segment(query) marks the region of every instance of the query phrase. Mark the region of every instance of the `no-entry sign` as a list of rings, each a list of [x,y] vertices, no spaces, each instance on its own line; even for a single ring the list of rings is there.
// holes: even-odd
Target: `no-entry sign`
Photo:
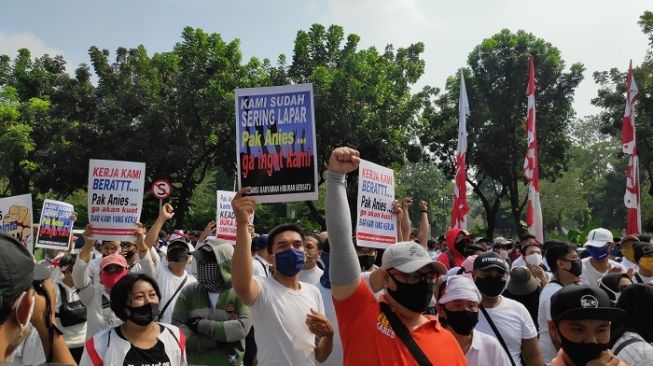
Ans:
[[[172,185],[167,180],[163,179],[158,180],[154,181],[151,187],[151,192],[156,199],[162,200],[167,198],[171,195],[172,191]]]

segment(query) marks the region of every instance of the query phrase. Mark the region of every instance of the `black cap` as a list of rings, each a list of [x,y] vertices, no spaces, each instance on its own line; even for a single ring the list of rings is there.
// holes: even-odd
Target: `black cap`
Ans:
[[[634,259],[636,263],[643,257],[653,254],[653,244],[648,243],[644,242],[635,242],[637,243],[633,243]]]
[[[493,252],[486,252],[477,256],[474,262],[473,270],[479,270],[483,271],[495,268],[507,273],[509,270],[508,265],[504,258]]]
[[[255,251],[262,249],[267,247],[268,235],[266,234],[262,234],[252,240],[252,244],[251,249]]]
[[[16,239],[4,233],[0,233],[0,297],[7,299],[13,299],[31,287],[33,279],[34,264],[34,259],[27,249]]]
[[[563,320],[579,320],[590,319],[616,321],[620,321],[624,318],[625,314],[623,310],[611,307],[611,303],[607,295],[603,290],[583,285],[570,285],[562,288],[552,296],[551,303],[551,318],[556,322]]]
[[[217,260],[213,248],[209,243],[205,243],[198,248],[194,251],[193,256],[199,263],[213,263],[217,262]]]

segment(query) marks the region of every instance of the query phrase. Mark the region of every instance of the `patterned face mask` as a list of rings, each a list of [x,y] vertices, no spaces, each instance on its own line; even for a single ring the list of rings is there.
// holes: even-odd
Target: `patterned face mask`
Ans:
[[[197,268],[197,279],[199,283],[205,287],[207,291],[212,292],[222,293],[230,288],[230,284],[226,284],[223,279],[220,273],[220,269],[218,263],[198,263]]]

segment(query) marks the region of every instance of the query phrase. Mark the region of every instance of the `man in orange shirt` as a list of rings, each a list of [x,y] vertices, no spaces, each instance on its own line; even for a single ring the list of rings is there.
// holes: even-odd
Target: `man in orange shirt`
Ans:
[[[331,251],[330,270],[331,287],[344,353],[343,365],[418,365],[414,355],[399,337],[398,332],[390,323],[381,307],[386,307],[390,315],[394,314],[427,359],[419,365],[467,365],[466,359],[455,338],[439,324],[435,317],[422,315],[433,295],[433,284],[446,270],[442,263],[432,261],[425,248],[415,242],[403,242],[392,245],[385,252],[382,259],[381,276],[385,293],[378,302],[369,288],[361,279],[359,263],[352,240],[351,218],[345,188],[345,175],[357,169],[360,162],[359,151],[342,146],[331,153],[327,175],[326,219]]]

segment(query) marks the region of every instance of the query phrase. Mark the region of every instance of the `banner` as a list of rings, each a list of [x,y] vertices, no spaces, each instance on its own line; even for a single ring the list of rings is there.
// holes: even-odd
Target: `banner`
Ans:
[[[392,204],[395,194],[394,172],[390,169],[361,159],[359,167],[359,180],[357,210],[356,240],[358,246],[385,249],[396,241],[397,226],[396,217],[392,212]]]
[[[242,89],[236,89],[236,144],[238,179],[238,188],[252,186],[250,194],[256,197],[258,203],[284,202],[314,200],[318,199],[318,179],[315,137],[315,126],[312,83],[273,87]]]
[[[7,233],[18,240],[31,252],[33,252],[33,233],[32,229],[33,221],[33,216],[32,199],[31,194],[25,194],[4,198],[0,198],[0,231]]]
[[[217,215],[216,220],[216,237],[227,241],[233,244],[236,244],[236,231],[237,227],[236,222],[235,215],[232,208],[231,203],[236,193],[232,191],[225,191],[217,190],[217,207],[216,211]],[[248,223],[253,224],[254,215],[252,213]]]
[[[51,249],[70,250],[69,245],[74,223],[71,219],[71,215],[75,212],[73,205],[63,202],[46,199],[43,204],[39,225],[36,243],[36,247]]]
[[[96,160],[90,159],[89,164],[88,197],[88,206],[89,222],[93,227],[91,231],[92,237],[97,240],[134,241],[133,234],[136,228],[136,222],[140,220],[144,190],[145,163],[105,160]]]

